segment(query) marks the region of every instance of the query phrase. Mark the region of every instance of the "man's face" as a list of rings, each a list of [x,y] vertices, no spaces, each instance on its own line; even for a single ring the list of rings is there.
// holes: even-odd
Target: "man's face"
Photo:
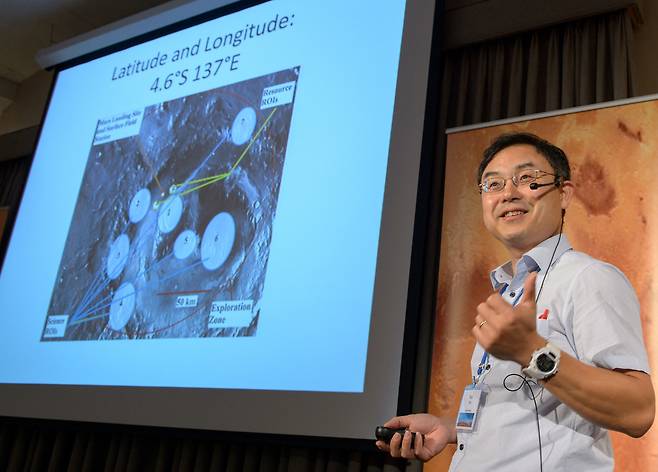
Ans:
[[[492,176],[499,176],[507,179],[503,190],[495,193],[481,192],[484,224],[488,231],[505,245],[510,252],[520,255],[558,232],[560,227],[562,209],[566,209],[570,201],[573,191],[571,181],[564,182],[560,188],[550,185],[531,190],[528,185],[518,187],[513,184],[510,178],[520,170],[537,169],[551,174],[555,173],[548,161],[530,145],[521,144],[511,146],[498,152],[484,170],[482,180]],[[549,183],[554,181],[555,177],[546,175],[536,183]]]

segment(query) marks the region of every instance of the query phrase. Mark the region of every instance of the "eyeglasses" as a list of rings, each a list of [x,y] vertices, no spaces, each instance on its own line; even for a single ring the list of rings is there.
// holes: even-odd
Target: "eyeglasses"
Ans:
[[[514,185],[518,188],[527,187],[541,178],[547,176],[551,176],[555,177],[557,175],[537,169],[524,169],[515,173],[509,178],[505,178],[501,176],[491,176],[484,179],[478,186],[480,193],[497,193],[504,190],[507,180],[511,180]]]

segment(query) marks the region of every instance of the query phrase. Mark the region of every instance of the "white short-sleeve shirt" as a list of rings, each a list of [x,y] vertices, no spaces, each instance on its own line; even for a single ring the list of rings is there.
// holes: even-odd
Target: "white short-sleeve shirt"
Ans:
[[[539,269],[535,293],[539,293],[537,304],[537,332],[564,352],[585,363],[610,369],[626,369],[649,372],[648,362],[643,341],[638,301],[633,288],[623,273],[613,266],[572,249],[566,237],[551,237],[528,252],[517,264],[517,276],[512,278],[510,262],[491,272],[492,283],[510,304],[521,297],[523,281],[529,272]],[[508,391],[502,383],[513,389],[522,384],[522,379],[508,374],[522,374],[520,364],[489,356],[488,366],[478,380],[478,385],[485,392],[475,431],[471,433],[458,433],[457,449],[450,468],[450,472],[493,471],[539,471],[539,445],[534,402],[526,385],[515,391]],[[584,419],[540,386],[534,386],[539,416],[544,471],[613,471],[614,465],[611,445],[607,430]],[[476,344],[471,361],[471,367],[474,377],[484,355],[482,347]],[[547,271],[554,250],[553,262]]]

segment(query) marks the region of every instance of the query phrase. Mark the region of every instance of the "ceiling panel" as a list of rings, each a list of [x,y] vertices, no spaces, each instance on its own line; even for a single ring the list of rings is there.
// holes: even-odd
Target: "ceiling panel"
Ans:
[[[34,59],[36,52],[53,44],[74,37],[144,10],[166,3],[166,0],[54,0],[3,0],[0,4],[0,77],[19,84],[39,70],[39,67]]]

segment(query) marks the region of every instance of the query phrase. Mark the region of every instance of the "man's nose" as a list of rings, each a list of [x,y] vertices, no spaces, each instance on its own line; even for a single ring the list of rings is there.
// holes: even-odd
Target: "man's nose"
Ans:
[[[516,198],[518,198],[518,186],[514,183],[512,178],[510,178],[505,180],[503,191],[503,195],[502,195],[505,200]]]

